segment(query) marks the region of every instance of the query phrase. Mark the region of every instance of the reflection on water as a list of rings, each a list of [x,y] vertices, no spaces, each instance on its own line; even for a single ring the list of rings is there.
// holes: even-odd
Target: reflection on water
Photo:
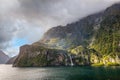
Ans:
[[[49,68],[14,68],[10,66],[12,65],[0,65],[0,80],[120,80],[120,67],[95,67],[97,68],[93,67],[61,67],[55,68],[57,67],[51,68],[53,67]]]

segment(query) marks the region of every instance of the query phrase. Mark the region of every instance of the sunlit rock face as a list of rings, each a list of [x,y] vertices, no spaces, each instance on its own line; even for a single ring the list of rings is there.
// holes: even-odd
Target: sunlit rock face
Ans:
[[[9,58],[4,52],[0,50],[0,64],[5,64],[9,59]]]

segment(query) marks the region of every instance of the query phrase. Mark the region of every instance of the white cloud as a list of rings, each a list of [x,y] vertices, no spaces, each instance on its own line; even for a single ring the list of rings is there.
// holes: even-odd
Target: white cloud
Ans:
[[[3,14],[9,14],[15,10],[19,7],[19,2],[16,0],[0,0],[0,11],[1,9],[0,13]]]

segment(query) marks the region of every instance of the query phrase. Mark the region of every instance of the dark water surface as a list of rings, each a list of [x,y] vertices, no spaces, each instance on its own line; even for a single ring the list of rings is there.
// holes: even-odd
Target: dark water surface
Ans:
[[[59,67],[37,68],[14,68],[10,66],[12,65],[0,65],[0,80],[120,80],[120,67]]]

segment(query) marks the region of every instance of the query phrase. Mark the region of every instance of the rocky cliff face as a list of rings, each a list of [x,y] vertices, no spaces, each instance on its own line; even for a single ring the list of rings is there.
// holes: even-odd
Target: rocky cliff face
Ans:
[[[0,50],[0,64],[5,64],[9,59],[9,58],[4,52]]]
[[[33,67],[37,66],[38,67],[49,66],[64,66],[68,64],[66,63],[70,63],[69,62],[68,58],[69,59],[66,51],[62,50],[51,49],[40,46],[30,45],[25,45],[20,48],[20,52],[13,65],[13,66],[17,67],[15,66],[24,67],[35,66]]]

